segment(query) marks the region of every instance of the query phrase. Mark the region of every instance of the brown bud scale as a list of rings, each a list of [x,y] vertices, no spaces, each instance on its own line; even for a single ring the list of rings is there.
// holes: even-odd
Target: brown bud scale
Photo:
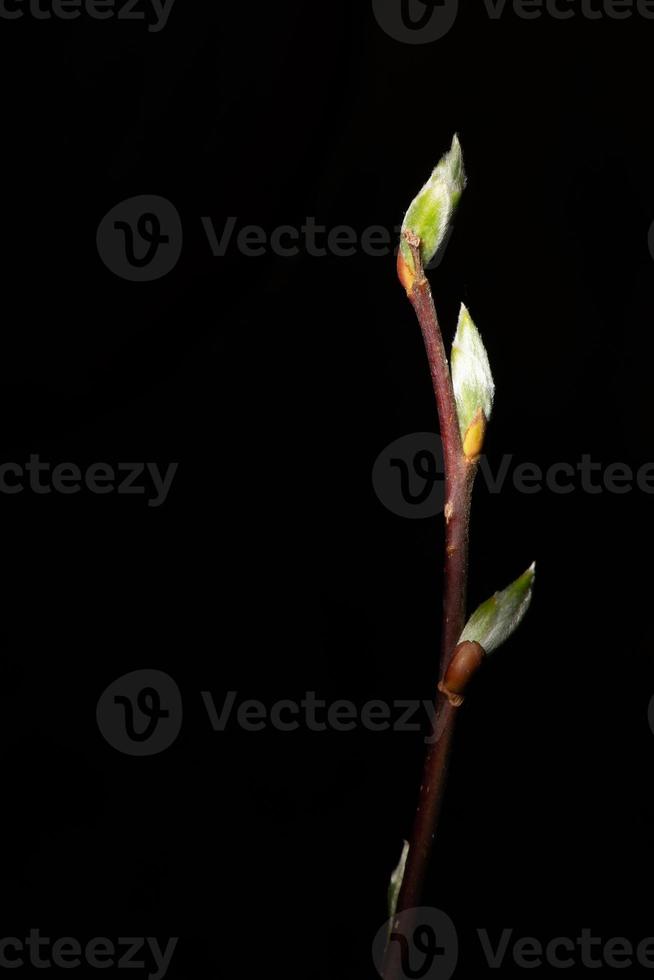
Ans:
[[[465,693],[471,678],[478,671],[485,659],[485,651],[479,643],[466,641],[457,645],[443,680],[439,683],[438,688],[448,699],[451,705],[458,707],[463,703]]]

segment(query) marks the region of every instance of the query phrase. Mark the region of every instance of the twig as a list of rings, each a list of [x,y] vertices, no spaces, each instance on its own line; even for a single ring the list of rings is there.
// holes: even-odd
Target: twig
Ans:
[[[389,902],[392,918],[383,971],[385,980],[400,980],[404,975],[401,956],[407,950],[407,937],[415,935],[415,909],[420,905],[423,886],[442,805],[457,716],[470,681],[486,658],[513,634],[530,605],[535,572],[535,562],[511,584],[482,603],[466,621],[466,603],[470,508],[474,480],[494,397],[495,387],[487,354],[480,335],[466,307],[462,304],[449,367],[430,288],[424,273],[424,264],[429,262],[443,242],[466,181],[460,142],[455,134],[450,151],[444,155],[406,212],[398,257],[398,276],[419,319],[437,404],[445,466],[445,548],[443,602],[443,622],[434,726],[426,759],[411,839],[390,881]]]
[[[448,361],[429,284],[424,274],[420,251],[420,240],[409,231],[404,234],[413,256],[415,272],[400,275],[419,321],[426,351],[438,410],[445,468],[445,512],[446,524],[442,639],[439,678],[442,682],[465,623],[470,504],[477,462],[468,460],[463,451],[456,405]],[[442,803],[456,719],[458,711],[442,694],[437,694],[433,742],[426,755],[419,799],[402,883],[398,898],[396,915],[420,904],[423,884]],[[399,975],[398,945],[390,942],[385,973],[386,980],[392,980]]]

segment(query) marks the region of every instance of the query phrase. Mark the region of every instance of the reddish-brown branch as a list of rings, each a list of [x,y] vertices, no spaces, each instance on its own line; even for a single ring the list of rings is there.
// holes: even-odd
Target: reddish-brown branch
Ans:
[[[413,257],[413,271],[406,264],[400,275],[420,324],[437,404],[445,467],[445,516],[446,520],[442,638],[438,681],[443,678],[465,624],[470,506],[476,463],[468,460],[464,454],[449,366],[429,284],[424,275],[419,250],[419,241],[410,232],[405,236]],[[437,711],[431,745],[426,756],[417,809],[404,874],[397,905],[397,913],[404,912],[420,904],[422,889],[442,804],[458,709],[439,693],[436,698]],[[388,948],[384,980],[394,980],[401,975],[396,943],[391,942]]]
[[[464,456],[456,405],[449,365],[430,287],[423,271],[418,239],[408,231],[406,238],[413,257],[414,273],[409,281],[408,297],[416,313],[421,329],[437,405],[445,468],[445,509],[446,529],[443,606],[443,628],[439,679],[443,676],[465,623],[470,503],[476,465]]]
[[[407,293],[409,299],[416,313],[421,329],[438,410],[446,473],[446,478],[454,476],[461,468],[463,452],[455,399],[447,356],[429,284],[424,275],[418,246],[415,239],[408,237],[408,242],[413,254],[417,273]]]
[[[442,641],[439,680],[444,675],[465,624],[466,608],[470,513],[472,490],[477,467],[476,462],[470,462],[462,455],[454,475],[446,474],[446,517]]]
[[[468,539],[471,491],[477,465],[467,460],[464,454],[453,387],[448,360],[429,283],[425,277],[420,254],[420,240],[408,230],[404,235],[414,261],[410,270],[400,255],[401,278],[407,288],[407,295],[417,315],[427,356],[438,412],[445,467],[445,507],[446,529],[443,610],[443,628],[439,679],[443,676],[464,625],[467,579]]]
[[[437,822],[441,809],[445,782],[458,709],[453,707],[444,696],[439,694],[434,736],[437,740],[428,749],[425,761],[418,805],[415,817],[409,852],[397,909],[399,913],[419,904],[426,870],[430,855]]]
[[[435,726],[436,741],[429,749],[426,756],[418,806],[415,818],[408,857],[397,907],[397,913],[408,911],[420,905],[422,889],[442,804],[458,708],[453,707],[444,696],[439,694],[437,715]],[[392,941],[388,944],[384,974],[385,980],[397,980],[404,975],[401,969],[400,948],[398,943]],[[409,937],[413,932],[409,919],[403,917],[402,932]]]

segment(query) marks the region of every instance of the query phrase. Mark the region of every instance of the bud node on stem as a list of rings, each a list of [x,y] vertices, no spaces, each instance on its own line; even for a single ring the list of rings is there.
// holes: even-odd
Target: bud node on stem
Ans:
[[[477,460],[482,450],[487,426],[487,421],[483,409],[479,408],[468,428],[465,433],[463,441],[463,450],[466,457],[469,461]]]
[[[443,680],[439,683],[438,688],[448,699],[449,703],[454,707],[458,707],[463,703],[466,690],[473,675],[478,671],[485,659],[485,651],[478,642],[465,641],[457,645]]]
[[[409,227],[403,231],[403,242],[400,246],[397,261],[397,270],[398,278],[409,296],[416,287],[426,283],[420,249],[422,239]],[[405,242],[407,247],[403,248]]]
[[[402,252],[399,251],[397,261],[397,274],[401,283],[408,295],[411,293],[416,280],[415,273],[410,267],[403,256]]]

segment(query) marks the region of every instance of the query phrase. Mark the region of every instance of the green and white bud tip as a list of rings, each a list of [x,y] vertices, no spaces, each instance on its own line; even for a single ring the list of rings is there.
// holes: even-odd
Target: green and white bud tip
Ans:
[[[469,641],[479,643],[487,654],[491,653],[509,638],[518,627],[525,615],[531,602],[535,572],[535,562],[531,567],[503,591],[498,592],[477,608],[470,618],[461,635],[459,642]]]
[[[411,232],[420,239],[420,251],[423,267],[427,266],[443,242],[466,183],[461,146],[457,134],[453,138],[451,148],[441,159],[407,211],[403,222],[398,263],[400,278],[407,289],[415,270],[411,250],[405,238],[406,232]]]
[[[392,873],[388,890],[389,931],[389,935],[392,929],[394,917],[396,912],[399,894],[404,876],[409,849],[409,843],[404,840],[402,851],[398,865]]]
[[[462,303],[457,329],[452,348],[451,362],[452,380],[464,453],[470,459],[476,458],[481,451],[487,423],[491,415],[495,388],[488,358],[481,336],[466,307]]]

